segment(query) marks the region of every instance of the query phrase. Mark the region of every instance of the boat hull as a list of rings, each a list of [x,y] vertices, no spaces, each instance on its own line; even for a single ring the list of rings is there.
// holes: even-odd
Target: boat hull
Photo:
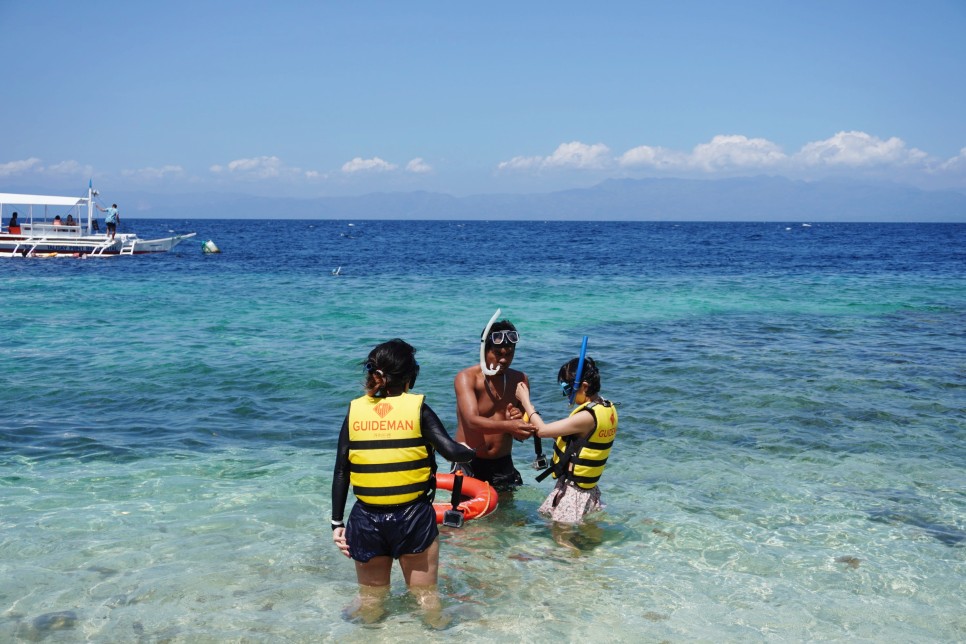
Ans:
[[[63,256],[67,257],[84,256],[98,257],[103,256],[136,255],[168,252],[185,239],[194,237],[197,233],[191,233],[164,238],[144,240],[133,234],[119,234],[112,240],[105,234],[61,236],[52,235],[34,236],[21,234],[15,235],[6,233],[0,235],[0,257],[50,257]]]

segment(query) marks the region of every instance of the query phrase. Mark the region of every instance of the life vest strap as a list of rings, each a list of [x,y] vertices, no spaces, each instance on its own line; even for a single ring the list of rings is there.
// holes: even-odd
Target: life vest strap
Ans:
[[[542,481],[550,475],[555,470],[555,465],[552,465],[546,469],[536,476],[535,480],[538,482]]]
[[[536,481],[542,481],[552,473],[558,478],[574,481],[572,464],[578,463],[577,455],[583,447],[589,443],[592,434],[576,439],[572,436],[565,438],[566,445],[565,450],[561,450],[555,441],[554,446],[554,451],[557,461],[536,477]]]
[[[458,507],[462,500],[462,485],[464,476],[461,470],[457,470],[454,474],[453,485],[451,497],[452,510],[457,510]]]

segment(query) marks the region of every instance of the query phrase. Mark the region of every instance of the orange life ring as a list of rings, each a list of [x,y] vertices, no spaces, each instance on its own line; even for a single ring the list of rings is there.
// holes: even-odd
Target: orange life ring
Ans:
[[[465,520],[479,518],[492,512],[498,507],[498,494],[489,483],[472,477],[463,476],[461,491],[463,501],[456,507],[463,512]],[[444,495],[440,495],[439,491],[453,491],[454,474],[436,474],[437,497],[433,505],[436,512],[436,519],[438,524],[442,524],[445,511],[452,509],[451,499]]]

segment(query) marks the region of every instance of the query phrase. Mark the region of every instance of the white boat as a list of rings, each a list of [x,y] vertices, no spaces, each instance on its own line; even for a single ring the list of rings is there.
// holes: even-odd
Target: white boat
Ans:
[[[135,233],[117,233],[114,237],[94,230],[96,220],[94,199],[98,193],[90,185],[86,198],[0,193],[0,215],[3,219],[0,228],[0,257],[96,257],[168,252],[183,240],[197,235],[192,233],[151,240],[140,239]],[[19,227],[11,230],[8,224],[13,211],[18,213]],[[66,225],[68,215],[77,223]]]

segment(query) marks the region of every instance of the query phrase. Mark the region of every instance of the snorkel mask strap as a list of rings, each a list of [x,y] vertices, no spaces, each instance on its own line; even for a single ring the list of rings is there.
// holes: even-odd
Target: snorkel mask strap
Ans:
[[[480,340],[480,364],[481,370],[485,375],[490,376],[496,375],[499,371],[499,368],[490,368],[486,365],[485,356],[485,351],[486,341],[489,336],[490,330],[493,325],[501,313],[501,309],[499,307],[493,315],[487,324]]]
[[[569,404],[573,405],[576,394],[580,386],[586,355],[588,339],[588,336],[583,336],[582,344],[579,356],[575,378],[573,385],[572,391],[569,398]]]

